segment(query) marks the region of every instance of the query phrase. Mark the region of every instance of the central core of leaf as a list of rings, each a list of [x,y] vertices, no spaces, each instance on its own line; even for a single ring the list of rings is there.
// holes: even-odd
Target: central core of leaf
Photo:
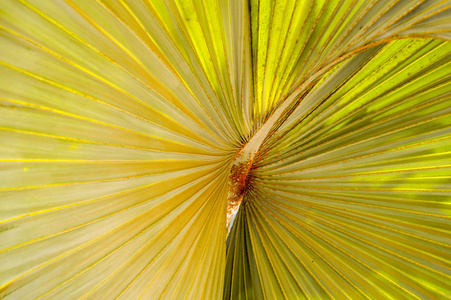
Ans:
[[[233,217],[237,212],[239,208],[245,194],[248,183],[248,178],[249,172],[252,166],[253,158],[243,151],[239,151],[235,156],[232,165],[229,178],[228,186],[227,209],[227,226],[228,228]]]
[[[232,219],[238,210],[248,187],[249,174],[255,158],[263,142],[267,138],[276,122],[290,114],[289,106],[295,97],[291,97],[286,99],[272,114],[266,121],[255,133],[244,147],[234,156],[230,173],[228,185],[227,212],[227,227],[229,228]]]

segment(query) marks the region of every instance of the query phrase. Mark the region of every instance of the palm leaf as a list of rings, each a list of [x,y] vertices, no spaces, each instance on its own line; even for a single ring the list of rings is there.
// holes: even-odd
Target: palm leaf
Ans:
[[[449,299],[451,283],[451,1],[270,0],[232,1],[167,0],[163,1],[81,0],[48,1],[4,0],[0,9],[0,262],[0,297],[7,299],[96,299],[100,298],[145,299],[303,299],[386,299]]]

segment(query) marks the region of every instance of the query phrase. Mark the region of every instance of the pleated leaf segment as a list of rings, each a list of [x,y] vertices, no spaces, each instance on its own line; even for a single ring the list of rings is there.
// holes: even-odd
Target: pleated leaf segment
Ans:
[[[2,0],[0,12],[0,299],[451,299],[451,0],[259,0],[239,1],[217,0]]]

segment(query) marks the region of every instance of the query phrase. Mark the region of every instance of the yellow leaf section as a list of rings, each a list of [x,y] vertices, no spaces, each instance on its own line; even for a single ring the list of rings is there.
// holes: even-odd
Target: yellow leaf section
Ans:
[[[451,234],[450,170],[451,128],[451,51],[450,42],[428,39],[405,39],[388,43],[350,58],[328,74],[326,79],[317,82],[315,87],[302,95],[298,106],[281,126],[270,131],[271,135],[262,143],[250,174],[252,180],[229,238],[227,270],[231,277],[225,284],[225,297],[268,298],[376,299],[385,297],[415,299],[448,298]]]
[[[0,94],[0,177],[9,179],[0,182],[0,262],[2,269],[0,280],[0,299],[27,298],[144,298],[214,298],[222,295],[225,269],[226,211],[227,187],[231,156],[250,133],[252,95],[248,92],[251,80],[249,45],[234,51],[231,47],[250,40],[245,28],[245,13],[236,21],[230,17],[240,6],[223,3],[203,6],[197,3],[118,1],[8,1],[3,1],[0,16]],[[193,13],[200,14],[200,23],[191,29],[181,16]],[[239,71],[231,70],[232,65],[242,67]]]

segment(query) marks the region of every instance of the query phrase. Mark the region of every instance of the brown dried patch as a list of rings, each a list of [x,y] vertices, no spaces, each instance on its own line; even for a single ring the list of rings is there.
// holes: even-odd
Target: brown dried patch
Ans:
[[[247,189],[249,172],[252,166],[253,161],[252,157],[247,157],[240,151],[235,155],[233,163],[231,168],[228,185],[227,212],[227,227],[229,227],[230,222],[233,216],[237,211],[242,201]]]

